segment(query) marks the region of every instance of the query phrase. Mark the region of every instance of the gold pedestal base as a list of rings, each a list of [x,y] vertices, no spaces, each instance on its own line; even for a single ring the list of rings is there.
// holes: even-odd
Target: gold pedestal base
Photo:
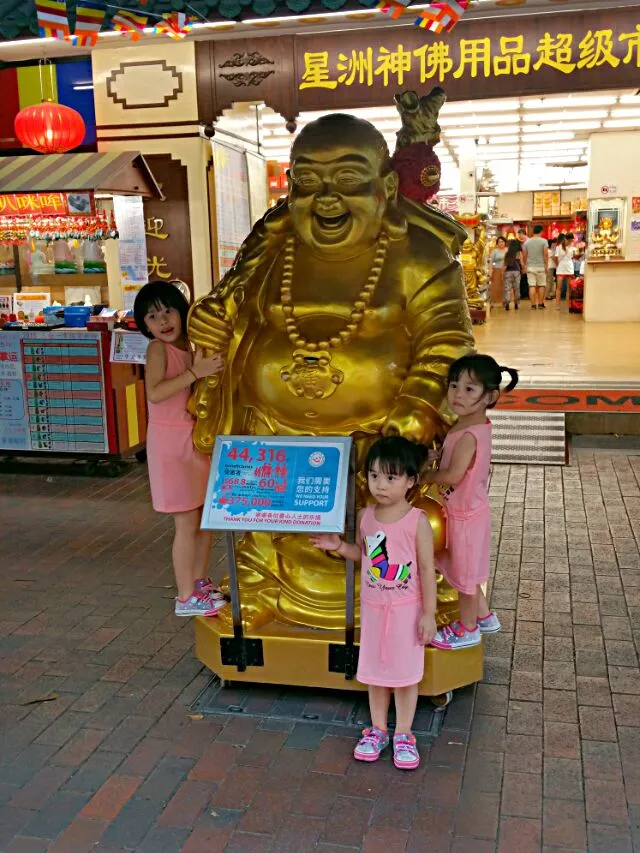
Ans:
[[[354,679],[346,680],[343,673],[329,671],[330,646],[344,644],[344,632],[298,628],[274,622],[246,636],[246,640],[260,640],[262,644],[263,666],[248,666],[244,672],[239,672],[234,664],[222,662],[221,640],[231,638],[233,634],[222,630],[217,618],[199,618],[195,620],[196,655],[201,662],[225,681],[262,683],[349,690],[366,690],[366,686]],[[423,696],[439,696],[453,690],[481,680],[483,675],[483,648],[482,644],[467,649],[450,652],[425,647],[425,673],[418,692]]]

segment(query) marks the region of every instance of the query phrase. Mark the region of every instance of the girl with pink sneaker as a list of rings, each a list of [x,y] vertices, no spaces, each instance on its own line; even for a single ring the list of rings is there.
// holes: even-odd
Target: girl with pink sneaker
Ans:
[[[517,370],[501,366],[489,355],[472,354],[464,357],[452,364],[449,371],[447,399],[450,407],[458,417],[457,423],[447,434],[443,446],[438,470],[423,474],[423,482],[438,484],[445,502],[447,542],[444,553],[438,557],[437,566],[450,585],[458,590],[460,619],[437,631],[431,645],[439,649],[454,650],[477,645],[481,640],[481,634],[497,632],[501,627],[498,617],[490,611],[481,585],[489,579],[491,536],[491,513],[488,496],[488,486],[491,458],[491,423],[487,417],[487,410],[495,406],[499,398],[502,375],[506,372],[511,377],[505,391],[511,391],[518,382]]]
[[[333,552],[346,559],[361,561],[361,617],[360,648],[357,679],[368,686],[372,727],[365,730],[354,750],[356,760],[374,762],[389,743],[388,713],[392,692],[395,699],[396,723],[393,745],[394,764],[399,770],[417,769],[420,760],[412,727],[418,699],[418,687],[424,672],[424,647],[436,634],[436,585],[431,528],[425,514],[407,501],[407,493],[417,484],[420,470],[426,459],[425,448],[398,436],[389,436],[379,440],[370,448],[365,464],[369,491],[375,502],[360,512],[355,544],[348,544],[335,534],[314,535],[310,539],[317,548]]]
[[[174,613],[179,616],[214,616],[225,603],[224,597],[206,575],[212,546],[212,533],[200,529],[201,513],[205,498],[210,465],[210,460],[193,447],[194,420],[186,408],[192,385],[198,379],[218,374],[224,369],[224,358],[218,354],[208,357],[198,350],[194,355],[186,336],[186,327],[189,305],[182,293],[173,282],[156,281],[143,286],[135,298],[134,315],[138,329],[151,340],[146,356],[146,389],[149,413],[147,436],[147,460],[153,507],[157,512],[172,514],[175,530],[172,553],[177,590]]]

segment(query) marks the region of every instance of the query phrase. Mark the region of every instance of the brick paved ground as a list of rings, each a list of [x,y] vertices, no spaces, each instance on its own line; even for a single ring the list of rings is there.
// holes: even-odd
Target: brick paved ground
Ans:
[[[637,652],[640,618],[640,457],[582,453],[574,466],[562,470],[503,466],[495,470],[492,486],[497,564],[492,595],[506,631],[488,639],[485,682],[460,693],[449,710],[445,728],[416,773],[400,775],[387,760],[372,766],[352,762],[350,733],[306,724],[260,724],[252,718],[222,717],[191,721],[186,709],[207,681],[191,653],[191,625],[173,618],[168,525],[148,509],[145,474],[142,468],[116,481],[3,475],[0,479],[0,727],[0,850],[10,853],[66,853],[134,851],[141,853],[305,853],[312,850],[327,853],[511,853],[584,851],[612,853],[640,850],[640,675]],[[53,693],[56,701],[24,704]]]

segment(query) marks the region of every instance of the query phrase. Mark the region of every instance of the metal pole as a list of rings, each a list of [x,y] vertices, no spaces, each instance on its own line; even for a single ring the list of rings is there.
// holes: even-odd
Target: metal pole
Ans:
[[[246,651],[244,642],[240,596],[237,571],[234,536],[233,531],[228,530],[225,534],[226,547],[229,570],[229,582],[231,597],[232,615],[234,636],[239,652],[239,658],[237,664],[237,668],[239,672],[245,672],[247,667]]]
[[[346,590],[345,647],[345,680],[352,680],[355,676],[355,648],[354,644],[355,636],[355,564],[353,560],[346,560]],[[347,491],[346,535],[349,541],[355,542],[356,506],[356,464],[355,445],[352,444],[349,466],[349,473]]]

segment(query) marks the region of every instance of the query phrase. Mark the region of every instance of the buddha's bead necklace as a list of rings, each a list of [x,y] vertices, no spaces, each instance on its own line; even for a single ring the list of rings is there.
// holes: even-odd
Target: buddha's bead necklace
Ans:
[[[356,300],[345,328],[332,337],[315,341],[309,341],[301,334],[295,314],[295,308],[292,296],[292,287],[295,257],[295,237],[291,235],[286,240],[284,252],[283,270],[280,291],[280,300],[285,319],[286,329],[289,339],[295,347],[313,352],[339,347],[347,343],[357,332],[362,322],[365,310],[369,305],[380,279],[388,250],[389,238],[386,233],[381,233],[378,245],[367,280]]]

